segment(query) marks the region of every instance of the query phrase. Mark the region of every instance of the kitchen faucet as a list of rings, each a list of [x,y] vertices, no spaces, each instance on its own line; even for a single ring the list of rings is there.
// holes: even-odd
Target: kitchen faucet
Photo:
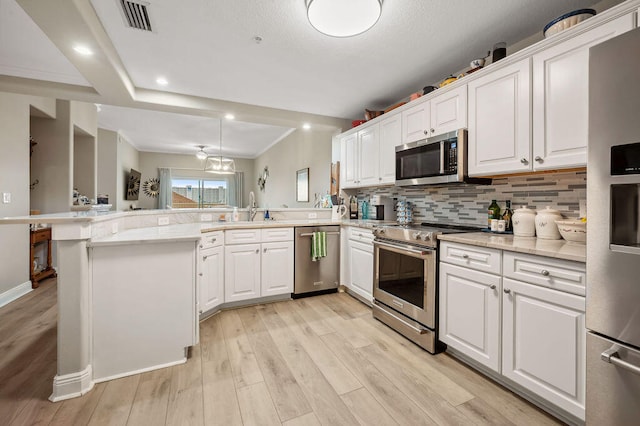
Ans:
[[[249,219],[250,221],[254,221],[254,219],[257,213],[257,206],[255,200],[255,195],[253,191],[250,191],[249,196],[250,200],[249,211]]]

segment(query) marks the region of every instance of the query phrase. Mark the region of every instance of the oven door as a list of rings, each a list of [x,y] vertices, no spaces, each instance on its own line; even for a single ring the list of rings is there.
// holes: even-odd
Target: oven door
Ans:
[[[429,249],[385,241],[374,241],[374,287],[373,291],[374,299],[392,308],[431,329],[435,329],[435,304],[436,253],[436,249]]]

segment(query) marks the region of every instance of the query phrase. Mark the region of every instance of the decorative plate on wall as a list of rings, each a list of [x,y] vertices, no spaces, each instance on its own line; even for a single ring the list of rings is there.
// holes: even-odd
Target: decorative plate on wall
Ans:
[[[159,186],[160,182],[159,179],[155,178],[150,178],[144,182],[142,186],[143,188],[144,194],[149,197],[156,198],[158,197],[159,193]]]

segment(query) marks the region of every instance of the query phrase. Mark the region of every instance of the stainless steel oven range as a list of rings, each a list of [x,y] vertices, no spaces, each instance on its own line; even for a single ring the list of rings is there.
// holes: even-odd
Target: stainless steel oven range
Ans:
[[[478,228],[425,223],[421,225],[409,226],[388,226],[374,228],[374,257],[373,316],[431,353],[437,353],[443,348],[437,337],[437,319],[438,235],[444,233],[478,231]]]

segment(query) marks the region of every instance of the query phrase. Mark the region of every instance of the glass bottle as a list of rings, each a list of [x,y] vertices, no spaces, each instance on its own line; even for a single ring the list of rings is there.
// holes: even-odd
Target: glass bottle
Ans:
[[[502,218],[505,222],[505,231],[513,231],[512,222],[513,211],[511,207],[511,202],[512,201],[508,200],[506,201],[506,205],[503,215],[502,213]]]
[[[493,199],[488,209],[488,227],[491,228],[491,220],[494,219],[500,219],[500,208],[495,199]]]

